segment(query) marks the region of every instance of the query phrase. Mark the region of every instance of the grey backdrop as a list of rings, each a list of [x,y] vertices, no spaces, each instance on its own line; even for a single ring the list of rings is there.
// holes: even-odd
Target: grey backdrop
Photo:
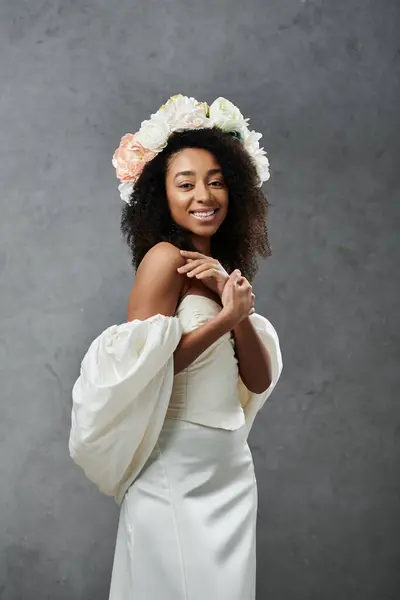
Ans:
[[[119,508],[86,480],[67,454],[72,388],[88,343],[110,324],[123,322],[133,276],[128,252],[119,233],[120,202],[111,157],[123,133],[132,132],[171,95],[180,92],[210,102],[221,94],[239,105],[256,130],[263,132],[273,174],[266,187],[272,205],[269,224],[273,256],[262,264],[255,286],[257,309],[271,320],[280,335],[285,365],[281,381],[256,422],[251,438],[259,485],[258,560],[258,600],[397,600],[400,596],[400,485],[397,458],[399,435],[399,170],[399,2],[364,0],[248,0],[245,8],[239,0],[145,1],[3,0],[0,6],[0,44],[1,324],[0,595],[2,600],[107,600]]]

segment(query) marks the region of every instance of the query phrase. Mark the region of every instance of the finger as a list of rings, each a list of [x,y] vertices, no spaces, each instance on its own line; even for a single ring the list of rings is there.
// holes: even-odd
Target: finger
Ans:
[[[197,259],[195,258],[208,258],[206,255],[199,252],[192,251],[180,250],[181,255],[185,257]]]
[[[227,280],[225,286],[236,287],[236,282],[235,277],[231,274]]]
[[[240,277],[238,281],[238,283],[241,287],[243,290],[250,291],[251,293],[252,287],[251,285],[246,278],[242,277]]]
[[[239,276],[240,271],[238,270],[234,270],[229,276],[227,281],[226,284],[227,286],[228,284],[231,285],[236,286],[237,279],[240,275]]]
[[[193,269],[202,264],[204,264],[205,259],[192,259],[185,264],[177,268],[178,273],[185,273]]]
[[[216,280],[220,279],[220,275],[218,271],[213,268],[211,268],[196,275],[196,278],[201,280],[202,279],[209,277],[212,277],[216,279]]]
[[[235,285],[236,286],[241,286],[242,284],[242,278],[243,280],[240,270],[236,270]]]
[[[246,282],[247,281],[242,279],[244,278],[240,277],[236,280],[236,284],[241,290],[245,291],[248,291],[248,287],[246,283]]]
[[[202,272],[206,270],[210,269],[210,265],[206,264],[203,264],[201,265],[189,272],[187,274],[188,277],[193,277]]]
[[[189,261],[198,259],[199,260],[207,260],[212,263],[216,264],[220,264],[218,260],[208,255],[197,252],[187,251],[183,251],[182,249],[181,253],[182,257]]]

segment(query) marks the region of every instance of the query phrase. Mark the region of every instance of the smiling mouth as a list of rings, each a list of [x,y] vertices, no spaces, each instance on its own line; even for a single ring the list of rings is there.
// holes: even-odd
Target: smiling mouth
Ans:
[[[218,212],[219,208],[215,208],[215,209],[204,211],[190,211],[191,216],[199,220],[207,221],[212,220],[216,213]]]

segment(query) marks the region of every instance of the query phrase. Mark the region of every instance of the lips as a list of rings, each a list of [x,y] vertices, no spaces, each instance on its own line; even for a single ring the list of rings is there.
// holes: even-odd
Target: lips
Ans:
[[[191,216],[196,219],[200,221],[209,221],[213,220],[215,216],[219,209],[220,208],[214,208],[216,209],[200,210],[194,211],[190,211]]]

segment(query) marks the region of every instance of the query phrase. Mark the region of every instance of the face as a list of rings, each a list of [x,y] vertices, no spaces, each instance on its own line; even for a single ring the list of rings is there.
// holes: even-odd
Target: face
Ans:
[[[221,169],[213,154],[205,150],[196,148],[185,148],[170,158],[166,176],[166,185],[167,199],[172,217],[176,223],[187,230],[191,231],[194,245],[202,252],[209,251],[211,237],[218,229],[226,217],[228,206],[228,193]]]

